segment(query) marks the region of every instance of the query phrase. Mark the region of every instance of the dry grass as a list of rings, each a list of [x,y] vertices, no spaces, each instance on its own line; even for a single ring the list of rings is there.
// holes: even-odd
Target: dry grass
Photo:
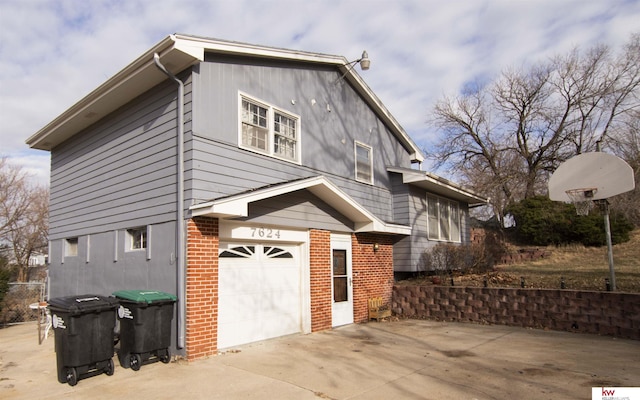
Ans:
[[[559,289],[563,278],[566,289],[603,291],[606,287],[605,279],[610,277],[607,250],[606,246],[597,248],[573,245],[560,247],[548,247],[547,252],[551,256],[535,261],[509,265],[497,266],[494,271],[484,274],[465,275],[454,277],[454,284],[468,286],[483,286],[485,279],[489,287],[520,287],[522,277],[527,288],[540,288]],[[614,246],[613,250],[616,282],[617,290],[622,292],[640,293],[640,229],[636,229],[632,234],[629,242]],[[411,284],[424,283],[424,278],[421,282],[415,280]],[[448,280],[444,284],[451,284]]]

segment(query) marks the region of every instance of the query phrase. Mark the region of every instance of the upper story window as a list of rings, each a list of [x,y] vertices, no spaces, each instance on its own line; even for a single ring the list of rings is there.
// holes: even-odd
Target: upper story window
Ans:
[[[127,239],[128,245],[127,250],[141,250],[147,248],[147,231],[146,227],[137,228],[127,229]]]
[[[368,183],[373,183],[373,173],[372,152],[372,148],[362,143],[355,141],[355,176],[357,181]]]
[[[74,238],[69,238],[65,240],[64,256],[67,257],[77,256],[78,254],[78,238],[76,237]]]
[[[240,108],[241,112],[240,123],[240,147],[271,156],[299,163],[300,159],[300,118],[290,113],[244,95],[240,95]]]
[[[434,240],[457,242],[461,242],[460,229],[460,214],[459,203],[434,196],[427,196],[428,218],[428,238]]]

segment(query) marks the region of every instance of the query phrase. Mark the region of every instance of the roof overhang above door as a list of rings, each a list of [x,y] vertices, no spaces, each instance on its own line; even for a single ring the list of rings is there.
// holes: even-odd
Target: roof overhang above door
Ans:
[[[411,226],[385,223],[372,214],[323,176],[318,176],[279,184],[257,189],[253,191],[217,199],[190,207],[192,217],[203,216],[217,217],[223,219],[229,219],[249,216],[249,203],[305,189],[309,191],[349,219],[354,222],[354,231],[405,235],[411,235]]]

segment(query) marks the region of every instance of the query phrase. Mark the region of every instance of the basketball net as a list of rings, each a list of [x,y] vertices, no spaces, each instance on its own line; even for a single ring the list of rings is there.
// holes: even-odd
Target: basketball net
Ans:
[[[597,188],[580,188],[564,191],[568,196],[575,207],[577,215],[585,216],[589,214],[594,205],[592,198],[597,191]]]

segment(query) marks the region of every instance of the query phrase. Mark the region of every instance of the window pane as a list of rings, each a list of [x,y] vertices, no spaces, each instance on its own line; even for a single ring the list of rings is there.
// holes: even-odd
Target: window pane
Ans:
[[[440,225],[440,240],[450,240],[450,233],[449,214],[450,216],[449,209],[449,202],[441,200],[439,209],[440,213],[440,219],[439,217]]]
[[[78,238],[68,238],[70,239],[66,239],[65,250],[65,256],[77,256],[78,254]]]
[[[333,277],[334,289],[334,302],[341,302],[348,301],[347,278],[348,277]]]
[[[242,99],[242,144],[249,147],[264,151],[267,151],[268,135],[268,127],[267,108],[260,106],[245,99]]]
[[[242,102],[243,111],[242,114],[242,119],[243,123],[250,124],[265,128],[267,127],[267,109],[258,105],[243,99]]]
[[[275,112],[274,119],[274,154],[286,158],[293,160],[297,160],[296,148],[297,150],[297,141],[296,120]]]
[[[347,275],[346,258],[346,250],[333,250],[333,275],[339,276],[340,275]]]
[[[461,241],[460,232],[460,216],[459,207],[457,203],[451,202],[451,219],[450,217],[451,224],[451,241]]]
[[[267,144],[268,130],[260,128],[250,125],[243,124],[242,129],[242,143],[243,145],[265,151],[267,150]]]
[[[129,250],[139,249],[143,249],[147,248],[147,232],[146,228],[138,228],[136,229],[127,229],[127,233],[129,237]]]
[[[356,179],[367,182],[372,182],[372,174],[371,149],[360,144],[356,143]]]
[[[439,233],[438,210],[438,203],[436,198],[431,197],[427,197],[428,207],[428,238],[436,240],[439,239]]]

